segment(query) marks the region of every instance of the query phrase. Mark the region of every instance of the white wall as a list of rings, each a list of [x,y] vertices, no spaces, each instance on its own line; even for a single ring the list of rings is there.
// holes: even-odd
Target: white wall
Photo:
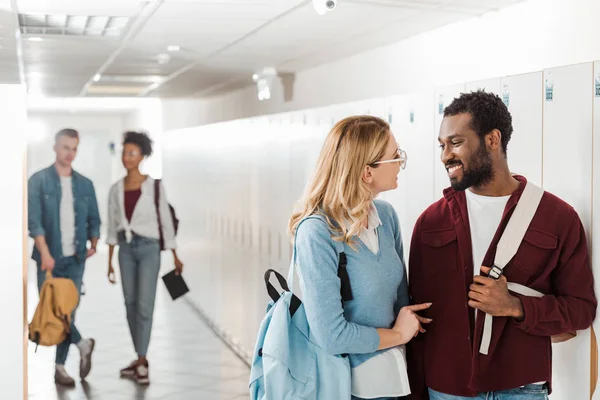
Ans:
[[[52,164],[55,160],[55,154],[53,150],[54,136],[60,129],[71,127],[79,131],[80,135],[80,141],[78,153],[73,164],[75,170],[92,180],[94,184],[102,222],[101,231],[102,237],[106,238],[106,231],[108,192],[115,176],[114,170],[120,165],[120,152],[117,148],[113,155],[108,147],[112,140],[117,143],[124,128],[124,115],[119,113],[88,113],[48,112],[30,111],[28,118],[28,137],[27,152],[28,156],[27,169],[28,176],[39,170]]]
[[[593,0],[528,0],[495,13],[441,28],[398,43],[378,48],[335,62],[297,73],[293,101],[284,103],[281,87],[275,87],[271,100],[261,102],[257,100],[255,87],[250,87],[211,99],[201,100],[164,100],[165,131],[257,115],[317,107],[363,99],[402,94],[433,87],[542,70],[542,69],[600,59],[600,47],[597,40],[600,35],[600,25],[596,22],[600,11],[600,2]]]
[[[170,198],[182,220],[182,229],[179,237],[181,257],[189,262],[185,274],[191,288],[190,297],[246,357],[253,349],[255,336],[268,299],[262,279],[265,269],[272,268],[286,274],[290,255],[286,232],[287,220],[312,171],[325,134],[339,117],[357,114],[373,114],[391,119],[392,127],[401,147],[408,151],[408,167],[400,173],[398,189],[382,196],[394,206],[399,215],[406,249],[417,217],[432,202],[440,197],[439,148],[435,151],[439,121],[439,94],[448,94],[442,101],[447,105],[458,87],[426,89],[408,94],[270,116],[246,119],[168,132],[164,150],[164,176],[177,184],[170,187]],[[593,66],[591,62],[514,76],[478,81],[464,82],[462,87],[473,89],[482,87],[497,92],[507,89],[510,110],[513,116],[514,134],[508,149],[510,166],[571,204],[579,214],[591,243],[600,217],[600,212],[594,213],[593,191],[592,172],[594,168],[592,138]],[[554,400],[590,399],[590,360],[591,336],[588,328],[571,341],[553,346]],[[542,77],[553,76],[555,92],[552,101],[543,100]],[[594,257],[591,265],[596,275],[600,277],[600,262]],[[565,181],[565,174],[578,178]]]
[[[0,385],[3,399],[24,399],[24,385],[26,381],[25,360],[26,355],[24,346],[27,341],[24,333],[27,321],[24,317],[24,296],[26,292],[26,275],[24,267],[24,246],[26,242],[26,232],[24,199],[26,191],[25,180],[25,150],[24,129],[26,117],[25,98],[25,88],[20,85],[0,85],[0,97],[2,105],[0,109],[0,120],[5,146],[1,162],[4,173],[0,185],[0,191],[3,195],[0,206],[0,221],[2,221],[0,232],[0,252],[3,262],[3,271],[0,283],[0,304],[4,304],[0,352],[3,361],[0,365]]]

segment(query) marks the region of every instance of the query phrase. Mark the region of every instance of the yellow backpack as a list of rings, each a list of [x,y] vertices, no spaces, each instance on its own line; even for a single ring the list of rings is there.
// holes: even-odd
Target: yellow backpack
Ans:
[[[79,294],[75,285],[72,279],[52,277],[51,273],[47,270],[46,275],[46,279],[41,288],[39,302],[29,327],[29,339],[37,345],[48,346],[56,345],[65,340],[70,331],[70,327],[72,318],[72,314],[78,303],[79,299]]]

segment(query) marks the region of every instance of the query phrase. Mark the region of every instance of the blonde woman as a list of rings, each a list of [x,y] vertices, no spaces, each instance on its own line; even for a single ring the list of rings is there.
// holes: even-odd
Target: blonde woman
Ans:
[[[296,242],[298,271],[305,309],[312,335],[321,347],[332,354],[348,354],[352,370],[352,399],[389,399],[410,395],[403,346],[420,332],[425,332],[421,325],[431,321],[417,315],[415,311],[426,309],[430,304],[408,306],[409,302],[400,227],[396,213],[391,205],[376,198],[379,193],[397,188],[397,175],[407,162],[406,153],[400,149],[387,123],[379,118],[368,116],[353,116],[338,122],[328,134],[318,160],[314,177],[309,183],[300,211],[293,214],[289,222],[289,229]]]

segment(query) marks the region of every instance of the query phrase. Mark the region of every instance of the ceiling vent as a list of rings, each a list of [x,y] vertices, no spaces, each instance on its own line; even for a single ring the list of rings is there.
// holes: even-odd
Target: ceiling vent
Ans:
[[[97,37],[120,37],[124,32],[129,22],[130,17],[106,16],[89,16],[65,15],[26,14],[19,14],[19,21],[21,33],[25,35],[61,35],[74,36]]]

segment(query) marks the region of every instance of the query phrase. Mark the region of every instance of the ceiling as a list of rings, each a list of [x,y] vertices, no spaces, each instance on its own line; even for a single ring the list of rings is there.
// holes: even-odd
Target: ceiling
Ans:
[[[355,54],[368,49],[398,41],[432,29],[502,8],[521,0],[339,0],[335,10],[324,15],[317,15],[310,0],[93,0],[16,0],[19,17],[0,11],[0,34],[2,46],[12,38],[20,25],[24,74],[30,93],[49,97],[100,96],[195,97],[208,96],[224,89],[244,86],[252,82],[252,74],[267,66],[275,66],[278,71],[295,72]],[[15,52],[0,50],[0,79],[19,77]]]

